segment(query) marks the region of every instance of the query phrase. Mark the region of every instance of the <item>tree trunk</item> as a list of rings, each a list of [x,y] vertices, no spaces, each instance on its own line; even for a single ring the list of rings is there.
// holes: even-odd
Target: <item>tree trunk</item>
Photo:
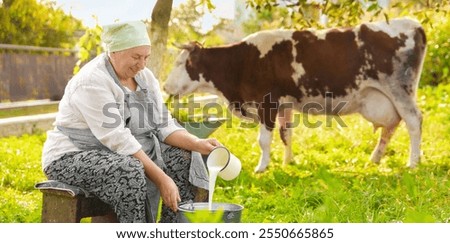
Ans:
[[[173,0],[157,0],[151,16],[151,20],[150,37],[152,44],[151,52],[149,60],[148,66],[154,74],[158,79],[161,72],[164,57],[165,55],[168,36],[168,22],[169,22],[172,9]]]

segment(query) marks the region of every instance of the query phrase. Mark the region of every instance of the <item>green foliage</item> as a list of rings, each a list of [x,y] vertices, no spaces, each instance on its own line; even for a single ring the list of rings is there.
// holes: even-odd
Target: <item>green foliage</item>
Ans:
[[[316,28],[321,29],[326,27],[341,26],[350,26],[359,23],[364,16],[369,12],[376,16],[380,14],[383,10],[376,4],[377,0],[368,0],[366,4],[363,4],[359,1],[347,0],[325,1],[288,1],[288,3],[282,4],[274,0],[247,0],[248,6],[256,10],[255,20],[253,20],[253,26],[258,26],[257,21],[261,16],[263,20],[275,19],[272,23],[264,21],[261,25],[261,29],[266,27],[273,28],[294,28],[298,29],[307,28]],[[328,16],[328,21],[322,22],[320,16]],[[273,17],[268,17],[273,14]]]
[[[437,21],[433,21],[433,27],[428,28],[426,29],[427,39],[427,54],[423,68],[423,72],[420,84],[423,85],[436,85],[440,83],[450,83],[450,51],[449,53],[450,47],[449,37],[450,35],[450,23],[449,18],[438,18],[432,17]]]
[[[209,11],[211,11],[212,7],[208,5],[203,4],[198,0],[190,0],[185,3],[180,4],[178,8],[173,10],[171,19],[169,23],[169,37],[168,44],[185,44],[191,41],[196,41],[201,42],[208,41],[207,45],[214,45],[219,44],[224,42],[217,33],[217,29],[223,28],[224,22],[223,20],[214,26],[212,30],[210,30],[206,33],[202,33],[201,17]]]
[[[264,21],[259,24],[259,29],[270,28],[295,28],[299,29],[306,28],[321,28],[341,26],[352,26],[364,21],[371,21],[379,19],[384,19],[388,21],[391,17],[406,16],[411,16],[417,18],[424,24],[433,25],[433,16],[437,14],[448,17],[450,4],[449,0],[437,1],[428,1],[406,0],[408,1],[394,0],[390,1],[389,6],[385,7],[380,5],[378,0],[370,0],[360,1],[346,0],[286,1],[282,5],[279,1],[273,0],[247,0],[247,5],[256,10],[256,14],[249,24],[253,27],[248,29],[254,30],[258,25],[258,20]],[[326,20],[322,22],[321,18],[326,16]]]
[[[102,27],[97,24],[92,28],[88,28],[85,32],[85,34],[81,37],[77,43],[78,50],[78,60],[74,68],[73,74],[77,74],[81,67],[87,62],[103,52],[103,46],[101,45],[101,41]]]
[[[76,42],[76,33],[83,29],[81,21],[65,14],[62,9],[56,8],[54,2],[48,1],[24,0],[4,0],[0,2],[0,43],[10,44],[39,46],[65,48],[73,48]]]
[[[34,184],[45,179],[44,173],[42,173],[40,160],[41,156],[42,145],[45,139],[45,135],[41,134],[32,136],[26,135],[19,137],[9,137],[0,139],[0,222],[40,222],[40,216],[42,195],[38,190],[34,189]]]

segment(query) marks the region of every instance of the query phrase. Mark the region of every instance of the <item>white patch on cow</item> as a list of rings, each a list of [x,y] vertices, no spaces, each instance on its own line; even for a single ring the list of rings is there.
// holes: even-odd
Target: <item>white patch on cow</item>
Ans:
[[[343,28],[321,29],[321,30],[314,29],[310,28],[312,29],[307,29],[316,36],[318,40],[325,40],[328,34],[332,31],[334,32],[338,31],[339,32],[343,32],[347,30]]]
[[[355,40],[358,48],[361,48],[364,44],[365,43],[361,42],[360,38],[358,38],[360,31],[360,27],[359,25],[354,28],[353,29],[353,33],[354,33],[356,37]]]
[[[294,61],[293,61],[291,65],[293,67],[294,71],[292,75],[292,78],[295,83],[297,86],[299,85],[299,81],[301,77],[305,74],[305,70],[302,64],[303,63],[298,63]]]
[[[171,72],[165,82],[164,86],[164,90],[170,94],[180,94],[182,95],[187,94],[188,90],[192,82],[186,70],[185,65],[187,59],[190,53],[186,50],[183,50],[179,55],[176,60],[175,64]]]
[[[396,55],[399,56],[400,54],[401,53],[407,50],[411,50],[414,49],[415,45],[416,44],[414,40],[414,36],[415,32],[407,32],[407,37],[408,37],[405,42],[405,46],[400,47],[399,50],[396,51]]]
[[[329,33],[329,29],[314,30],[312,29],[310,30],[318,39],[319,40],[325,40],[328,33]]]
[[[203,75],[203,73],[200,73],[199,75],[200,83],[206,83],[210,80],[206,80]]]
[[[366,24],[371,30],[376,31],[381,31],[387,34],[391,37],[398,37],[401,33],[405,34],[405,30],[413,30],[417,28],[420,28],[421,25],[418,21],[406,18],[401,18],[403,19],[394,19],[389,21],[389,25],[386,21],[381,21],[370,23],[371,24]]]
[[[302,64],[295,61],[295,57],[297,56],[297,49],[295,48],[292,48],[292,52],[293,60],[291,64],[291,65],[294,70],[293,75],[292,73],[292,78],[295,84],[298,86],[300,78],[305,74],[305,70]],[[291,44],[295,47],[295,45],[299,42],[294,42]]]
[[[242,40],[248,44],[249,44],[253,45],[257,47],[260,53],[260,58],[263,58],[268,52],[272,50],[273,45],[274,45],[283,41],[287,40],[291,40],[292,38],[293,31],[291,30],[266,30],[264,31],[258,32],[250,35]]]
[[[223,96],[222,92],[221,92],[215,87],[214,83],[210,80],[206,80],[206,79],[203,74],[204,73],[200,73],[199,76],[199,82],[196,83],[198,84],[192,85],[194,89],[189,92],[207,92],[215,94],[221,96]]]

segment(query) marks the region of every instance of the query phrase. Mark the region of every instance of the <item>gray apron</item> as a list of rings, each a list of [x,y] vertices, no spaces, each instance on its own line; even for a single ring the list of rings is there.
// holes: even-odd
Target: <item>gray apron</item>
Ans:
[[[162,169],[166,168],[162,158],[160,142],[157,136],[159,127],[166,125],[162,121],[161,117],[167,110],[164,105],[161,112],[156,106],[156,102],[153,99],[157,96],[149,88],[146,82],[138,75],[135,79],[140,89],[134,92],[130,92],[123,87],[115,73],[111,64],[105,54],[105,62],[107,70],[117,84],[123,91],[125,95],[124,120],[125,124],[142,146],[142,150]],[[82,150],[103,149],[110,150],[100,142],[92,133],[90,129],[78,129],[56,126],[62,133],[69,137],[76,147]],[[208,178],[205,166],[202,158],[200,154],[192,151],[192,155],[189,181],[194,185],[208,190]],[[156,216],[158,211],[160,196],[159,190],[153,182],[146,178],[147,184],[147,188],[146,213],[148,222],[156,222]]]

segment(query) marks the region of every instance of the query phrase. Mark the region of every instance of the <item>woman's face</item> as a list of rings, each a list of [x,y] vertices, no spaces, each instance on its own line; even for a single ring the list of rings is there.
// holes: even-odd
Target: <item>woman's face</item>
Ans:
[[[150,54],[150,46],[139,46],[132,48],[116,52],[112,52],[109,54],[112,65],[119,79],[127,79],[135,77],[137,73],[146,67],[147,60]]]

